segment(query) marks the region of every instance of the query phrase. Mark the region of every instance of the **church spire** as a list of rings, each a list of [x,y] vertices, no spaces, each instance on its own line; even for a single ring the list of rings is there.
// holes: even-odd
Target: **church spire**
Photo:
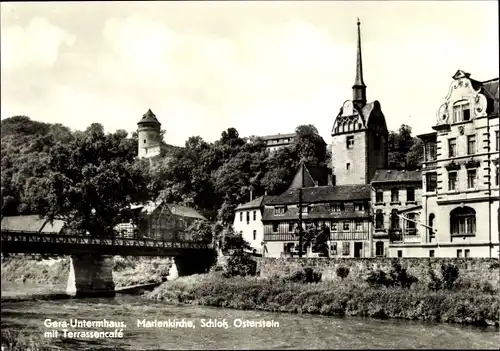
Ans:
[[[356,72],[356,77],[355,82],[353,86],[353,101],[357,103],[361,107],[366,104],[366,85],[364,84],[363,77],[362,62],[361,45],[360,22],[358,17],[357,24],[358,36],[357,45],[357,49]]]

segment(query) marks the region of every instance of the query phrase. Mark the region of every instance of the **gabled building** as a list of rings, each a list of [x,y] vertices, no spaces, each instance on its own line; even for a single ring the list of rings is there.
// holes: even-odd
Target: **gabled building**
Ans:
[[[179,239],[180,240],[190,240],[191,238],[187,235],[186,230],[193,222],[199,220],[206,221],[207,219],[195,210],[191,208],[175,204],[160,202],[149,202],[144,205],[137,205],[132,207],[135,212],[135,218],[129,223],[124,223],[118,224],[115,228],[121,236],[135,238],[145,238],[169,240]]]
[[[397,255],[397,246],[403,242],[417,242],[422,232],[422,228],[419,224],[422,201],[422,177],[420,171],[414,171],[383,169],[376,170],[371,182],[371,200],[374,218],[374,233],[373,231],[374,249],[373,256],[380,257],[394,256],[395,251]],[[389,247],[395,247],[394,252],[389,252]]]
[[[436,229],[428,230],[420,246],[404,247],[402,256],[439,257],[499,257],[499,230],[498,226],[499,196],[498,164],[499,154],[499,78],[481,82],[473,79],[469,73],[459,70],[453,76],[448,92],[437,114],[437,123],[433,128],[435,132],[418,136],[424,141],[423,196],[423,206],[422,215],[426,225]]]
[[[267,251],[265,256],[272,257],[294,256],[297,252],[299,238],[296,232],[298,226],[299,210],[302,216],[304,230],[309,224],[318,227],[325,225],[330,229],[330,239],[329,244],[331,256],[350,257],[370,257],[371,214],[369,205],[370,197],[370,185],[343,185],[335,186],[327,185],[319,186],[317,181],[303,162],[302,162],[289,189],[279,196],[272,197],[265,201],[262,222],[264,226],[264,240]],[[308,256],[318,254],[309,250]]]

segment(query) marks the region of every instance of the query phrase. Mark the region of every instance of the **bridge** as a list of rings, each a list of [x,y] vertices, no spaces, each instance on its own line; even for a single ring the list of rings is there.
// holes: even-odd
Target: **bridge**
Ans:
[[[109,237],[94,237],[89,235],[79,234],[43,233],[35,231],[19,231],[2,229],[1,234],[1,254],[24,253],[28,254],[71,255],[71,263],[67,290],[68,294],[75,296],[114,296],[115,292],[112,271],[113,264],[112,255],[131,256],[158,256],[173,257],[179,276],[206,272],[215,261],[215,251],[212,243],[205,243],[197,241],[156,239],[150,238],[133,238],[121,236]]]

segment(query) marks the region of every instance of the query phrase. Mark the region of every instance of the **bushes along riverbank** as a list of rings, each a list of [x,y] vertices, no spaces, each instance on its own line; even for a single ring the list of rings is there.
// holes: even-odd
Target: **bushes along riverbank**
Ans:
[[[309,275],[314,282],[314,274],[296,272],[287,277],[273,277],[269,278],[243,277],[224,278],[219,272],[207,274],[180,278],[163,284],[151,292],[146,293],[146,297],[171,303],[194,304],[227,308],[261,310],[275,312],[306,313],[326,315],[371,317],[380,318],[399,318],[413,320],[444,322],[478,325],[498,325],[500,300],[497,290],[487,285],[483,289],[481,284],[472,282],[468,284],[458,282],[453,289],[435,289],[425,284],[412,283],[411,288],[394,285],[389,287],[377,283],[372,273],[370,282],[345,279],[339,282],[326,281],[315,283],[304,283]]]

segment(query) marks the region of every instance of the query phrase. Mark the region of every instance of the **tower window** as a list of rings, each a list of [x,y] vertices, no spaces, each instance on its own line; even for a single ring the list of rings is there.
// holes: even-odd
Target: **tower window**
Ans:
[[[144,138],[143,143],[146,144],[146,139],[145,140]]]
[[[350,168],[350,163],[347,163],[346,166],[346,170],[349,170]]]
[[[354,145],[354,136],[348,136],[346,140],[347,148],[348,149],[352,149]]]

